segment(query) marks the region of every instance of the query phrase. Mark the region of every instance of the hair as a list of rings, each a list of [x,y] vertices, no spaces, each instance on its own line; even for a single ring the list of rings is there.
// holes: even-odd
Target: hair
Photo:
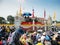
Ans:
[[[39,38],[37,42],[41,42],[41,39],[40,41]]]

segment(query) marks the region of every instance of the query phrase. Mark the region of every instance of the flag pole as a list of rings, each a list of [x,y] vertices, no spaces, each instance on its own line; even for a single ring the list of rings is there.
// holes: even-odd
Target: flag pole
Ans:
[[[33,8],[32,12],[33,24],[33,30],[35,30],[35,26],[34,28],[35,25],[34,16],[34,10]]]
[[[54,19],[54,31],[56,31],[56,12],[54,12],[53,21]]]
[[[35,26],[34,28],[35,22],[33,18],[33,30],[35,30]]]
[[[46,12],[44,8],[44,22],[45,32],[46,30]]]

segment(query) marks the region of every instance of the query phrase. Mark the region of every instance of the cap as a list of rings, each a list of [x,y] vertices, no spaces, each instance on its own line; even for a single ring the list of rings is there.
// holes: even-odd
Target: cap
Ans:
[[[46,35],[45,31],[43,34],[44,35]]]
[[[41,39],[38,39],[38,41],[41,41]]]

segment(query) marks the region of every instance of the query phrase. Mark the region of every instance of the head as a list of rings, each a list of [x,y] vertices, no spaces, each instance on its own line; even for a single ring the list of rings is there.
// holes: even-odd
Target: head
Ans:
[[[22,36],[25,40],[27,38],[26,34],[23,34]]]
[[[46,32],[44,32],[43,34],[45,37],[46,33]]]
[[[41,39],[38,39],[38,42],[41,42]]]
[[[33,32],[33,35],[36,35],[37,33],[38,32]]]

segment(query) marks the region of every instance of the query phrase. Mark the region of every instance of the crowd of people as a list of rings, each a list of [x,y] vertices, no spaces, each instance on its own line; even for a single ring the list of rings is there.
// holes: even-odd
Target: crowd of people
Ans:
[[[14,26],[8,27],[10,26],[5,27],[7,26],[0,26],[0,45],[60,45],[60,31],[56,32],[54,32],[51,30],[45,31],[45,32],[42,30],[38,30],[31,33],[26,31],[24,31],[20,26],[17,30]]]
[[[15,27],[13,26],[8,27],[10,26],[0,26],[0,45],[7,45],[7,41],[10,34],[11,33],[15,31]]]

